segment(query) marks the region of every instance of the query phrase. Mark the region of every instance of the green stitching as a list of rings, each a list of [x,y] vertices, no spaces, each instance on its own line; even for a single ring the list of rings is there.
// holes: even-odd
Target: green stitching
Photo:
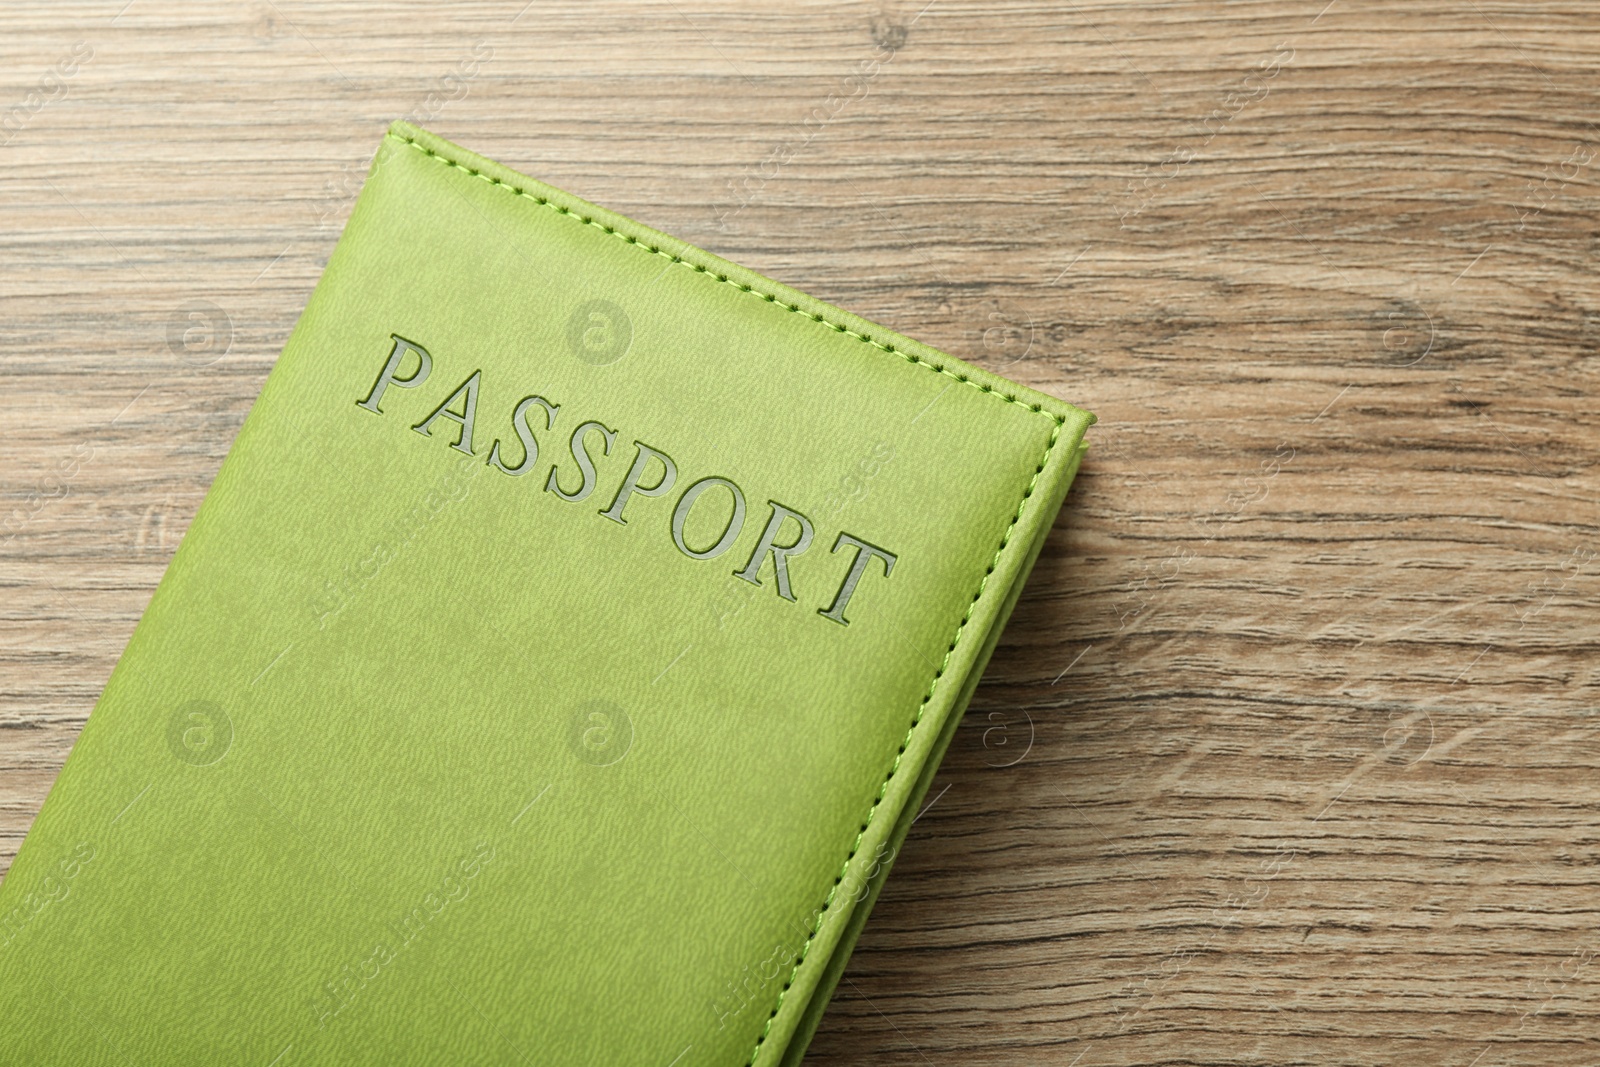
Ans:
[[[387,132],[385,137],[408,145],[439,162],[509,191],[574,220],[596,228],[644,251],[687,265],[700,274],[761,298],[871,346],[990,394],[1043,415],[1053,421],[1058,429],[1065,421],[1064,417],[1045,412],[1040,404],[1030,404],[991,386],[973,381],[966,375],[953,372],[944,367],[880,342],[817,314],[804,311],[797,305],[780,301],[773,295],[764,293],[751,286],[730,280],[726,274],[714,274],[705,267],[651,245],[642,244],[638,239],[585,215],[581,216],[561,205],[459,163],[410,138]]]
[[[839,324],[743,284],[654,246],[641,244],[637,239],[586,216],[580,216],[565,207],[449,159],[413,139],[389,133],[385,136],[409,145],[433,159],[603,231],[641,249],[686,264],[699,273],[776,304],[855,339],[1000,398],[1046,416],[1054,423],[1046,448],[995,553],[910,724],[883,783],[824,902],[815,930],[808,936],[754,1046],[748,1064],[753,1067],[780,1009],[825,921],[825,916],[882,802],[943,675],[998,564],[1057,443],[1065,418],[1043,411],[1041,405],[1027,403],[1011,395],[884,344]]]
[[[1038,465],[1002,538],[1000,545],[967,609],[918,709],[898,750],[890,769],[841,869],[822,906],[822,912],[826,913],[849,868],[900,764],[901,759],[922,719],[925,708],[931,700],[969,621],[1009,543],[1012,532],[1019,521],[1057,442],[1062,424],[1057,421]],[[769,1016],[748,1062],[752,1067],[788,992],[793,984],[815,938],[820,933],[824,919],[819,918],[817,926],[804,944]]]

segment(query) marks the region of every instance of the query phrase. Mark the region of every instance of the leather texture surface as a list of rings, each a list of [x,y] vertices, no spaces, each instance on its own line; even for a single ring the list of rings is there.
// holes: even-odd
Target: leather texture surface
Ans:
[[[404,123],[385,138],[337,249],[0,891],[0,1064],[796,1064],[1077,467],[1090,416],[481,158]]]

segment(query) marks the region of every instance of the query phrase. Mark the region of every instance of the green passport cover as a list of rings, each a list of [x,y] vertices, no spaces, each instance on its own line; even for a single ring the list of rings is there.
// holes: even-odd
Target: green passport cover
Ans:
[[[387,135],[330,262],[0,890],[0,1063],[29,1065],[584,1064],[796,1064],[1074,475],[1091,416],[399,123]]]

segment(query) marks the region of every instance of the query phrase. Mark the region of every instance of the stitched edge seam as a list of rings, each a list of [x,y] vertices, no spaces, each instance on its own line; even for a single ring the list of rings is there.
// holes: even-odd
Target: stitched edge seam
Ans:
[[[1053,424],[1049,440],[997,549],[962,618],[897,751],[888,772],[823,903],[817,925],[801,949],[747,1061],[753,1067],[772,1026],[809,953],[811,947],[826,922],[829,909],[902,761],[972,616],[1011,540],[1011,535],[1020,520],[1057,443],[1066,419],[981,383],[883,343],[749,286],[653,245],[647,245],[613,227],[575,213],[561,205],[459,163],[410,138],[387,132],[385,137],[411,146],[430,158],[551,209],[568,218],[599,229],[643,251],[686,264],[704,276],[726,284],[823,325],[836,332],[1000,398],[1046,416]]]
[[[385,137],[408,145],[438,162],[466,173],[554,211],[570,219],[598,229],[643,251],[686,265],[709,279],[726,284],[872,347],[896,356],[1011,403],[1041,414],[1055,423],[1058,430],[1066,418],[1043,410],[1042,405],[1025,401],[942,366],[878,341],[818,314],[806,312],[797,305],[779,300],[776,296],[731,279],[726,274],[714,273],[708,268],[636,238],[586,215],[581,215],[545,197],[539,196],[460,163],[410,138],[390,132]]]
[[[932,699],[978,603],[1010,542],[1011,536],[1058,441],[1061,425],[1059,421],[1053,429],[1043,454],[1002,537],[1001,542],[959,624],[943,658],[930,683],[928,691],[919,705],[885,779],[823,904],[816,928],[805,942],[766,1022],[748,1061],[753,1066],[789,991],[798,975],[814,940],[821,931],[834,897],[860,847],[862,840],[873,820],[904,755],[923,719],[924,711]]]

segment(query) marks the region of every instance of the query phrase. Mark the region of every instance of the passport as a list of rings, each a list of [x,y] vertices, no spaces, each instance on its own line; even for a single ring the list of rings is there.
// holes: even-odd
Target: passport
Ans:
[[[410,1064],[797,1064],[1076,472],[1092,416],[398,122],[387,132],[337,247],[0,889],[0,1063],[29,1065]]]

